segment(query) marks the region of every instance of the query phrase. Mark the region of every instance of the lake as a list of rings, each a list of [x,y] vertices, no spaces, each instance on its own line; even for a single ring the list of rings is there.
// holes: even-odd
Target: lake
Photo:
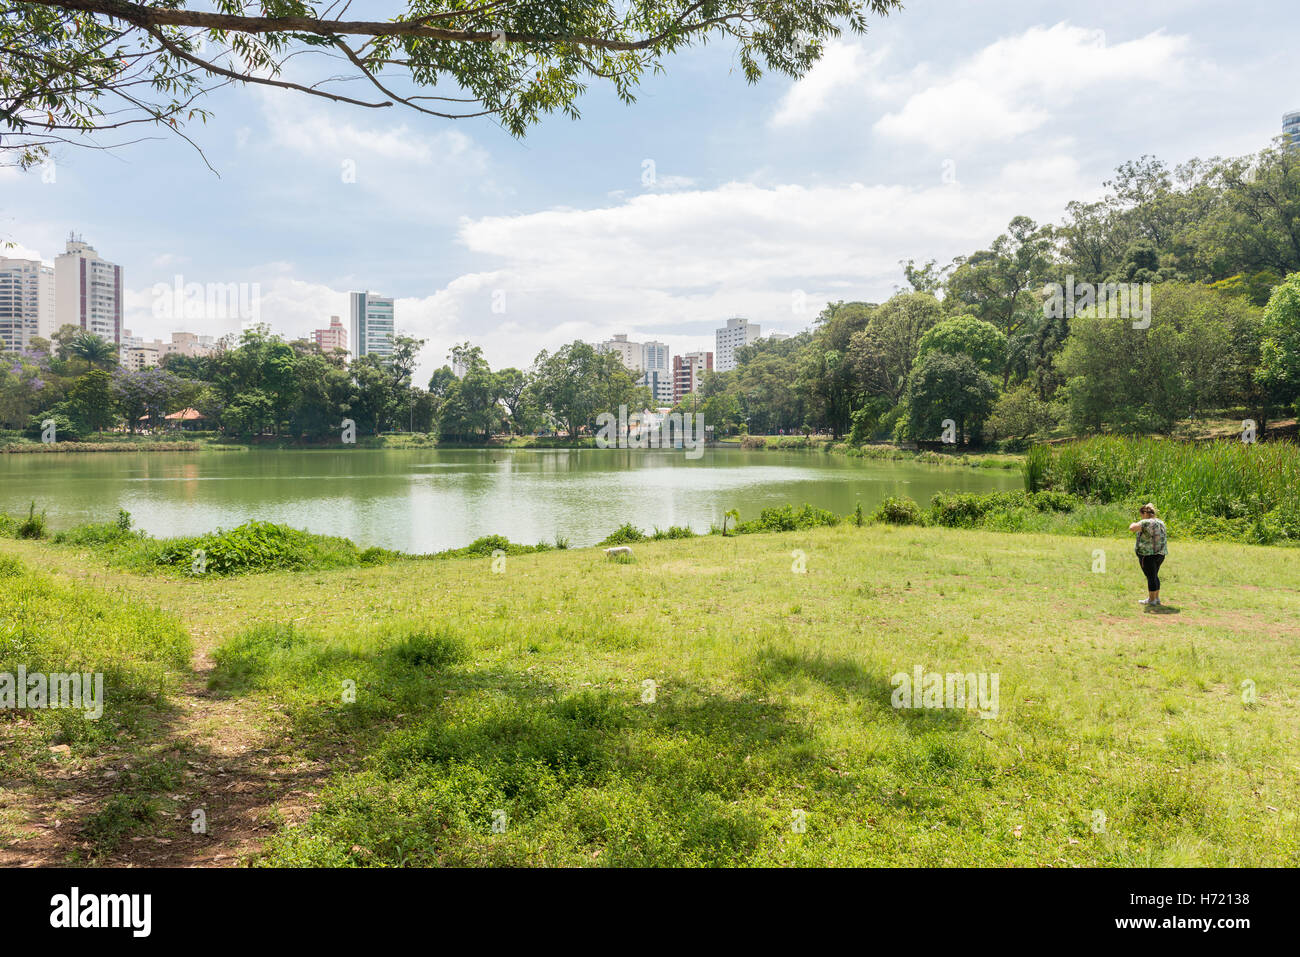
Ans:
[[[782,452],[711,448],[699,459],[689,460],[679,451],[587,450],[381,450],[357,449],[185,453],[171,452],[0,455],[0,510],[25,514],[33,499],[56,530],[85,522],[111,521],[121,507],[133,514],[135,526],[157,536],[192,535],[255,520],[272,521],[416,554],[458,547],[486,534],[501,534],[518,543],[552,542],[561,534],[574,546],[592,545],[626,521],[648,530],[682,524],[704,533],[733,507],[747,520],[765,507],[807,503],[849,515],[859,502],[868,513],[887,495],[909,496],[923,505],[938,491],[988,491],[1023,487],[1018,471],[930,466],[903,462],[880,462],[805,451]]]

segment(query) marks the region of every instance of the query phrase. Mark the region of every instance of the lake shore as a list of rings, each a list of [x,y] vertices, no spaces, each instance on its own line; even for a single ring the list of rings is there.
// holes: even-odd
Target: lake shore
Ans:
[[[187,438],[158,438],[150,436],[99,436],[94,440],[47,443],[25,438],[0,443],[0,454],[18,454],[229,451],[267,450],[426,449],[463,450],[556,450],[597,449],[594,439],[586,438],[576,441],[530,436],[513,436],[472,443],[444,441],[423,433],[398,433],[376,436],[358,436],[355,443],[346,445],[333,439],[327,442],[268,437],[254,441],[231,440],[209,433]],[[950,451],[910,448],[883,443],[854,446],[823,436],[761,436],[757,437],[730,437],[706,443],[706,448],[717,449],[818,452],[872,460],[913,461],[924,464],[984,468],[1016,469],[1023,461],[1023,455],[956,450]]]

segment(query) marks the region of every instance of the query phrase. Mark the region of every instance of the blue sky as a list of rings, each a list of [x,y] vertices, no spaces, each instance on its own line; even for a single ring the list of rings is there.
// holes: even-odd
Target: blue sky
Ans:
[[[731,45],[717,42],[670,60],[666,75],[648,78],[630,107],[593,82],[578,122],[552,116],[519,142],[486,120],[446,121],[398,110],[363,110],[267,89],[222,90],[207,101],[216,116],[191,130],[219,177],[185,143],[164,136],[110,153],[64,149],[58,154],[51,184],[35,173],[0,170],[0,237],[18,245],[10,254],[53,258],[73,228],[126,271],[128,325],[136,334],[165,335],[178,326],[214,336],[238,329],[238,320],[174,322],[153,317],[151,288],[158,282],[259,283],[261,318],[284,335],[301,336],[347,310],[346,292],[363,288],[396,297],[398,328],[427,339],[420,374],[439,366],[453,342],[480,343],[493,366],[527,365],[540,348],[618,333],[665,339],[675,352],[712,346],[712,332],[729,314],[747,314],[767,331],[804,329],[828,300],[884,298],[902,281],[899,259],[949,258],[984,246],[1019,212],[1056,223],[1069,200],[1092,198],[1117,164],[1149,152],[1169,161],[1253,152],[1278,134],[1284,110],[1300,108],[1300,67],[1293,53],[1300,17],[1296,3],[916,1],[860,37],[847,37],[801,82],[773,76],[752,87],[738,74]],[[392,14],[393,7],[370,0],[352,14]],[[355,182],[343,181],[347,162],[355,163]]]

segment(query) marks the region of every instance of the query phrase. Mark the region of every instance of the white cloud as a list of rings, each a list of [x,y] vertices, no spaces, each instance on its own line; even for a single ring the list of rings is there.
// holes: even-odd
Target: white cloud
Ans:
[[[348,164],[356,183],[374,192],[392,196],[394,182],[410,179],[424,188],[409,196],[416,198],[428,191],[429,182],[447,177],[483,177],[489,168],[489,156],[467,133],[446,126],[446,121],[432,121],[417,128],[395,119],[405,115],[386,110],[366,115],[366,124],[350,122],[349,113],[297,96],[286,95],[279,91],[258,91],[266,138],[263,145],[290,150],[299,157],[344,171],[344,164]]]
[[[467,338],[482,346],[492,364],[526,366],[541,348],[554,348],[578,337],[592,342],[616,332],[666,339],[674,352],[712,346],[713,331],[727,315],[742,313],[769,328],[792,332],[808,326],[827,300],[887,297],[901,280],[900,259],[949,259],[991,241],[1017,213],[1055,221],[1066,201],[1090,188],[1070,156],[1047,155],[1008,165],[983,188],[939,182],[927,187],[851,184],[818,187],[733,183],[711,190],[642,195],[598,209],[555,208],[526,214],[461,220],[458,238],[478,258],[497,267],[461,276],[431,298],[398,301],[398,325],[431,340],[421,370],[440,364],[449,344]]]
[[[862,86],[867,77],[874,73],[887,54],[887,50],[880,50],[869,53],[860,45],[836,41],[827,45],[820,60],[786,92],[771,120],[773,126],[780,127],[793,125],[804,121],[828,108],[837,96],[846,90]]]
[[[5,258],[42,261],[49,265],[53,264],[53,257],[43,257],[38,250],[16,242],[9,246],[3,245],[3,241],[14,242],[10,240],[4,240],[0,237],[0,257]]]
[[[1137,39],[1110,44],[1103,30],[1086,29],[1063,22],[1050,27],[1035,26],[1019,34],[998,40],[960,63],[945,76],[929,80],[930,69],[914,71],[914,87],[901,106],[879,118],[872,129],[880,135],[948,151],[1012,139],[1037,130],[1087,96],[1124,93],[1128,100],[1146,85],[1179,89],[1194,66],[1188,61],[1189,38],[1155,31]]]

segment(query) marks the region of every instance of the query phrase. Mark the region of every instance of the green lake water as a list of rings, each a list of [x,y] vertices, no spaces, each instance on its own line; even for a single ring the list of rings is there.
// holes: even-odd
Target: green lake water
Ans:
[[[25,513],[34,500],[56,530],[89,521],[111,521],[121,507],[131,512],[137,527],[157,536],[189,535],[235,526],[252,519],[277,522],[408,552],[422,553],[460,546],[486,534],[501,534],[518,543],[552,542],[560,534],[574,546],[591,545],[627,520],[646,530],[683,524],[703,533],[733,507],[747,520],[765,507],[808,503],[846,515],[860,502],[868,512],[885,496],[906,495],[924,505],[938,490],[987,491],[1022,487],[1019,471],[946,467],[860,460],[814,452],[709,450],[693,461],[679,451],[593,450],[355,450],[174,453],[0,454],[0,510]]]

